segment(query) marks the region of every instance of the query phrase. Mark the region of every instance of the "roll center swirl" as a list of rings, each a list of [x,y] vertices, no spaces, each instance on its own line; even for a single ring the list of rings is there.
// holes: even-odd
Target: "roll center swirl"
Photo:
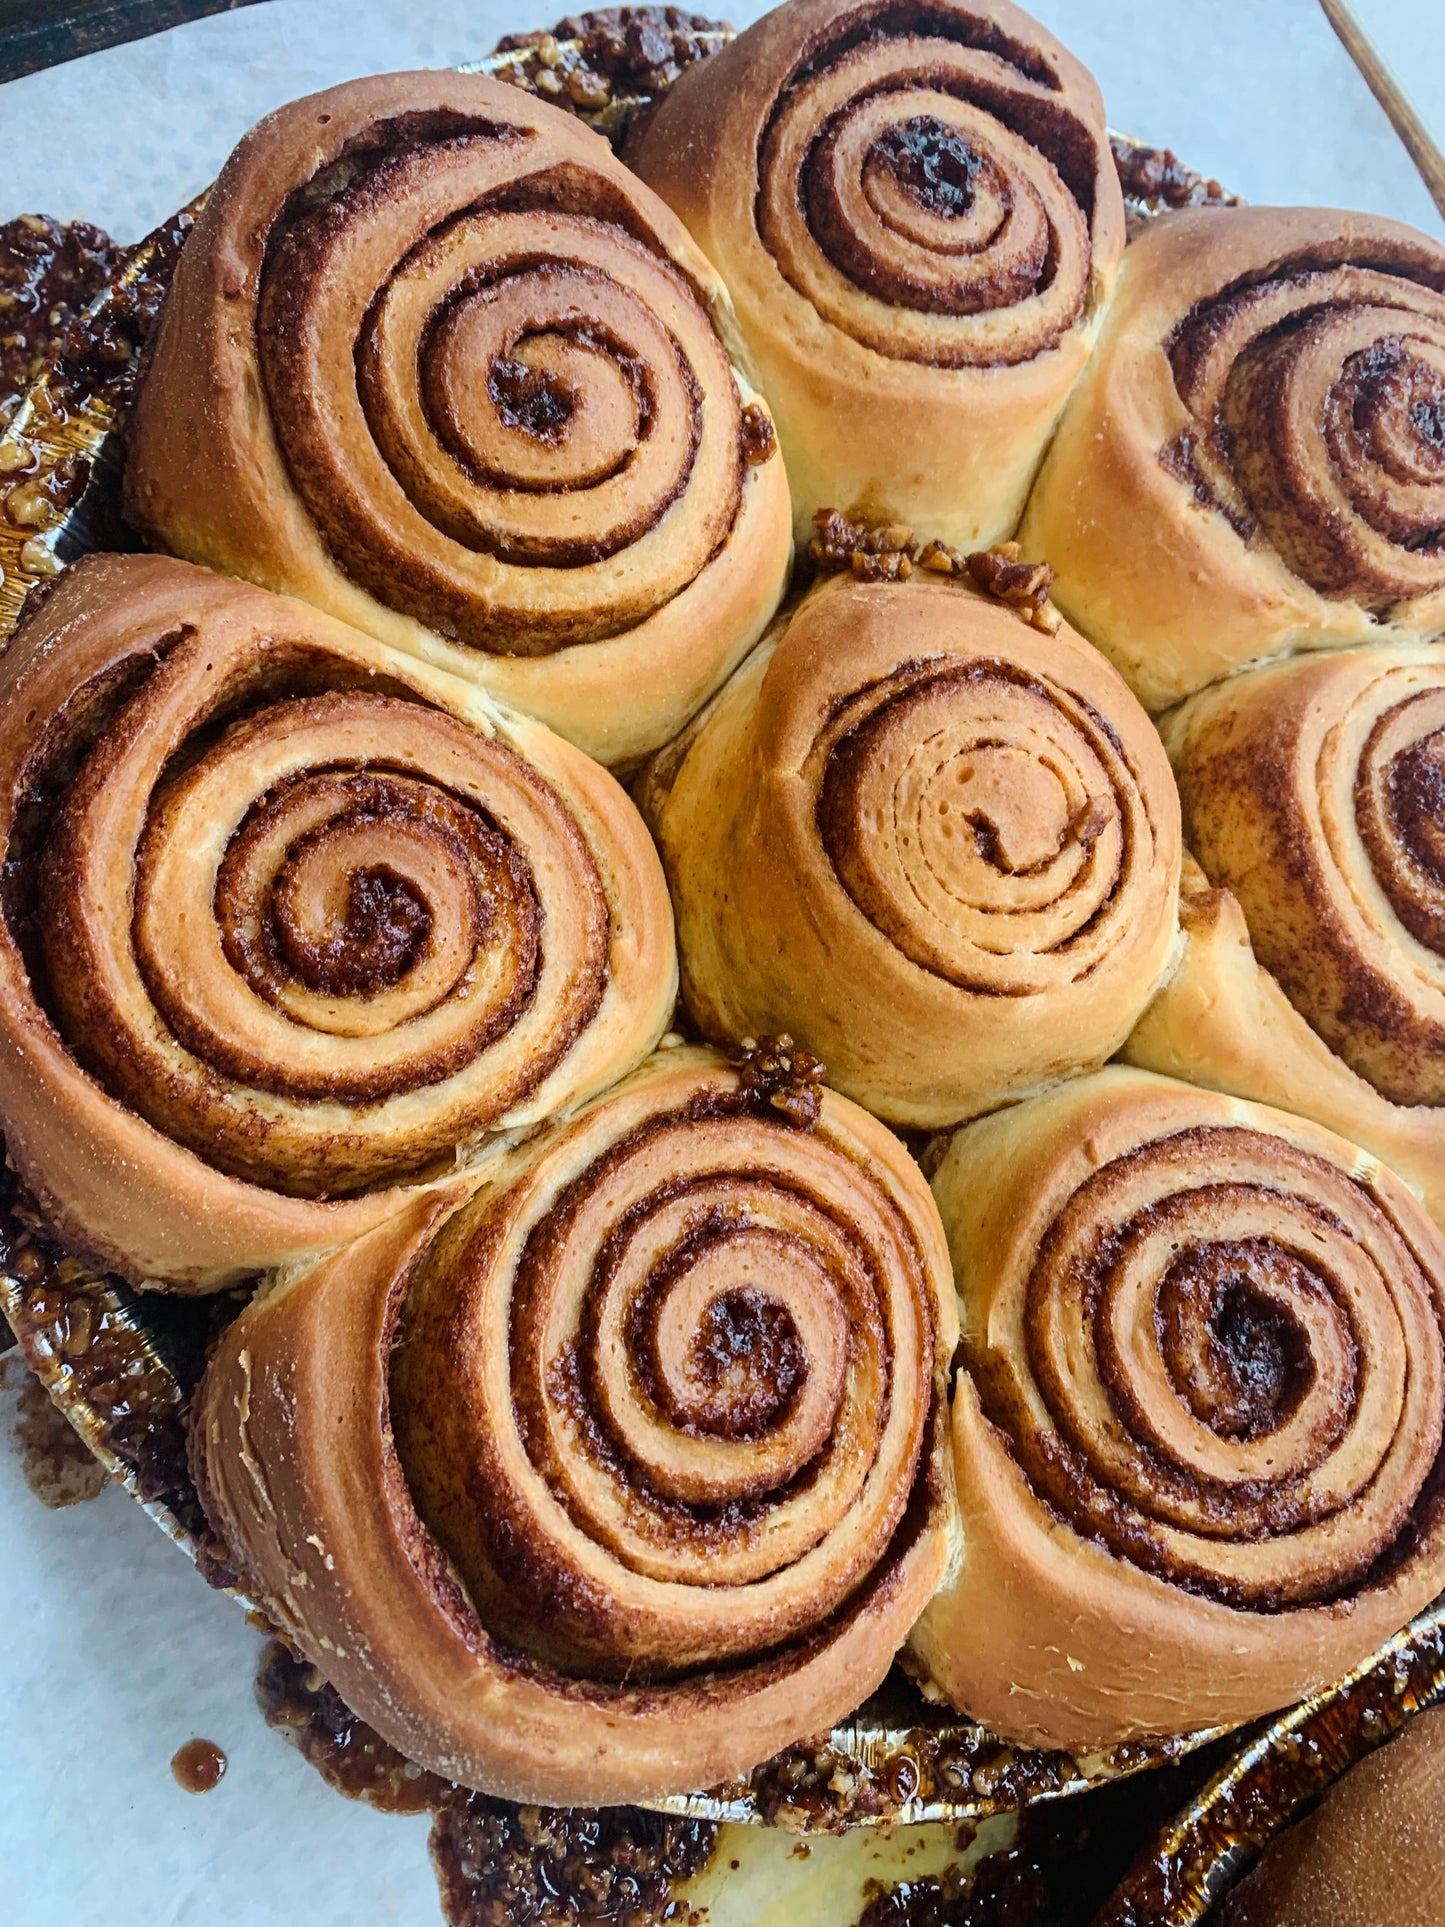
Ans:
[[[998,660],[948,666],[908,665],[854,698],[820,740],[819,833],[841,884],[863,915],[911,960],[965,988],[1018,996],[1046,986],[1049,960],[1075,977],[1089,972],[1108,940],[1111,907],[1131,870],[1143,801],[1118,745],[1089,707],[1070,693]]]
[[[1188,463],[1202,498],[1215,501],[1247,539],[1269,543],[1293,572],[1325,596],[1353,599],[1379,614],[1403,600],[1434,592],[1445,582],[1445,294],[1411,279],[1408,267],[1395,274],[1346,261],[1330,268],[1311,264],[1202,304],[1184,319],[1169,346],[1179,392],[1199,426],[1186,436]]]
[[[975,185],[986,163],[961,134],[934,117],[921,116],[891,128],[870,150],[864,170],[870,196],[877,207],[887,193],[877,176],[884,174],[925,211],[949,220],[969,214],[975,202]]]
[[[413,883],[385,864],[366,865],[354,871],[347,882],[345,908],[340,916],[310,917],[318,892],[307,876],[306,851],[292,854],[276,889],[271,918],[276,948],[303,982],[332,996],[394,987],[413,967],[433,926],[433,915]]]
[[[1321,1281],[1297,1255],[1262,1239],[1214,1243],[1180,1255],[1167,1269],[1161,1282],[1158,1314],[1161,1345],[1177,1390],[1196,1418],[1221,1437],[1254,1440],[1278,1429],[1292,1417],[1316,1380],[1307,1327],[1297,1318],[1294,1300],[1320,1294]]]
[[[1013,365],[1055,346],[1077,323],[1087,304],[1091,267],[1092,182],[1078,160],[1089,138],[1048,86],[949,38],[908,32],[851,45],[814,64],[782,93],[760,148],[759,234],[782,273],[824,319],[878,354],[948,367]]]
[[[657,1331],[658,1379],[675,1423],[710,1436],[753,1437],[770,1429],[789,1409],[809,1366],[797,1326],[786,1304],[754,1285],[736,1285],[710,1301],[679,1358],[676,1354],[672,1331],[663,1326]]]

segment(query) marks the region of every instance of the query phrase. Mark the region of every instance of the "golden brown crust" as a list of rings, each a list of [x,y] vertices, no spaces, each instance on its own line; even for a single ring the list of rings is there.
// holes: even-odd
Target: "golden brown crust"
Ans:
[[[1055,597],[1066,615],[1117,663],[1151,710],[1175,701],[1239,665],[1301,647],[1425,639],[1445,624],[1445,558],[1437,534],[1445,519],[1445,249],[1422,233],[1380,217],[1313,209],[1191,209],[1152,223],[1131,246],[1097,352],[1069,405],[1034,491],[1020,536],[1027,556],[1046,557],[1056,571]]]
[[[776,412],[801,538],[820,507],[913,523],[951,544],[973,549],[1011,535],[1057,413],[1084,364],[1124,246],[1124,211],[1097,87],[1085,70],[1027,14],[1001,0],[902,11],[881,0],[789,0],[680,79],[649,121],[629,158],[681,217],[729,285],[757,375]]]
[[[533,1125],[637,1063],[666,1025],[673,994],[671,923],[662,876],[641,824],[614,782],[579,752],[459,682],[300,605],[159,557],[89,557],[68,571],[13,641],[0,670],[0,707],[24,721],[0,750],[6,894],[0,940],[0,1114],[10,1155],[70,1239],[133,1279],[197,1290],[337,1245],[395,1216],[414,1185],[453,1199],[474,1186],[470,1167],[490,1140]]]
[[[677,910],[685,1001],[706,1034],[718,1041],[785,1030],[824,1060],[838,1088],[892,1121],[936,1129],[1103,1059],[1119,1046],[1160,979],[1173,945],[1180,842],[1174,789],[1155,729],[1106,663],[1071,631],[1044,635],[1003,605],[955,585],[917,578],[901,584],[828,581],[775,630],[681,743],[660,755],[639,793],[661,847]]]
[[[410,1757],[448,1777],[518,1799],[598,1805],[715,1782],[828,1725],[873,1689],[944,1568],[950,1518],[940,1407],[957,1330],[942,1231],[920,1175],[896,1139],[845,1100],[825,1093],[813,1128],[795,1128],[712,1052],[665,1051],[607,1096],[518,1153],[438,1237],[426,1204],[337,1259],[264,1292],[228,1331],[198,1394],[192,1441],[211,1518],[269,1611],[355,1708]]]
[[[730,327],[726,292],[676,220],[577,120],[498,82],[471,75],[418,72],[351,82],[268,115],[233,154],[186,245],[131,426],[126,512],[155,545],[306,599],[388,643],[469,678],[611,763],[635,758],[672,734],[756,639],[781,594],[789,559],[786,480],[778,459],[758,459],[761,404],[737,378],[717,329]]]
[[[1306,1023],[1255,957],[1243,912],[1231,892],[1215,889],[1187,857],[1181,904],[1182,943],[1175,966],[1124,1045],[1121,1057],[1139,1067],[1308,1117],[1370,1150],[1416,1191],[1437,1223],[1445,1229],[1445,1115],[1435,1108],[1393,1105],[1350,1069]]]
[[[1412,1719],[1400,1734],[1339,1780],[1318,1809],[1269,1846],[1258,1869],[1231,1893],[1222,1911],[1223,1927],[1407,1927],[1435,1927],[1445,1914],[1445,1868],[1438,1849],[1445,1818],[1445,1710],[1438,1708]]]
[[[1445,1579],[1445,1530],[1439,1486],[1445,1375],[1445,1244],[1409,1190],[1362,1151],[1302,1119],[1118,1067],[968,1127],[955,1137],[934,1180],[959,1283],[964,1359],[954,1401],[954,1442],[964,1549],[913,1636],[916,1656],[960,1709],[1027,1743],[1079,1746],[1247,1720],[1334,1680],[1436,1595]]]

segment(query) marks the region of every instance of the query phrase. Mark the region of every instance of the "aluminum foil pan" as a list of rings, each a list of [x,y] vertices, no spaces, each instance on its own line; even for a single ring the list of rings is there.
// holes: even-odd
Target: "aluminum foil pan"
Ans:
[[[0,1305],[32,1369],[89,1447],[216,1586],[236,1591],[224,1554],[209,1534],[185,1460],[186,1411],[210,1344],[241,1303],[235,1296],[198,1301],[133,1291],[63,1251],[8,1166],[0,1175]],[[688,1817],[827,1832],[888,1822],[972,1822],[1176,1760],[1218,1734],[1204,1733],[1081,1756],[1017,1748],[933,1705],[897,1670],[882,1691],[822,1742],[792,1749],[735,1784],[653,1803],[660,1810]],[[143,370],[143,354],[199,199],[136,247],[123,251],[115,273],[34,380],[0,433],[0,648],[14,630],[26,599],[82,553],[138,546],[118,513],[125,415]],[[690,61],[704,57],[731,38],[731,29],[673,9],[623,8],[562,23],[554,33],[513,36],[467,70],[490,72],[573,111],[619,147],[634,121]],[[1169,156],[1120,136],[1114,146],[1135,224],[1174,206],[1228,198]]]

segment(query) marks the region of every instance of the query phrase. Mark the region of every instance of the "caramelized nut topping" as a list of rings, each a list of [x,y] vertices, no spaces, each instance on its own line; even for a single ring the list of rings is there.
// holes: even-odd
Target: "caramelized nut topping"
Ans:
[[[791,1037],[785,1033],[761,1040],[742,1039],[743,1055],[737,1065],[745,1091],[796,1129],[812,1129],[821,1113],[824,1066],[818,1058],[796,1048]]]
[[[1049,634],[1056,633],[1062,620],[1048,599],[1054,571],[1047,562],[1028,563],[1021,560],[1018,542],[1007,542],[986,550],[972,553],[964,558],[969,575],[978,588],[1017,609],[1033,627]]]
[[[758,402],[746,404],[742,412],[741,448],[744,460],[751,466],[759,466],[768,460],[777,450],[777,437],[771,418]]]
[[[114,246],[101,230],[86,223],[63,225],[44,215],[27,215],[0,225],[0,423],[4,422],[25,388],[53,361],[60,345],[79,313],[100,289],[111,272],[115,258]]]
[[[601,9],[561,20],[551,31],[507,35],[497,44],[496,54],[516,56],[512,63],[498,68],[496,77],[584,117],[605,116],[600,127],[618,145],[633,112],[667,91],[684,68],[707,56],[732,36],[725,24],[673,7],[645,6]]]
[[[807,557],[818,575],[849,570],[859,581],[906,581],[916,566],[930,575],[969,580],[976,588],[1010,605],[1034,627],[1048,634],[1056,633],[1062,620],[1048,599],[1054,572],[1048,563],[1023,563],[1017,542],[1005,542],[985,551],[966,553],[934,538],[919,544],[907,524],[854,522],[836,510],[828,509],[817,512]]]
[[[895,523],[875,524],[853,521],[836,510],[824,509],[814,514],[815,533],[809,544],[808,557],[819,574],[849,569],[861,580],[904,580],[911,574],[914,558],[913,530],[907,525]]]
[[[1171,150],[1143,146],[1114,136],[1110,141],[1117,173],[1126,200],[1148,213],[1200,205],[1217,206],[1239,206],[1239,198],[1226,192],[1218,181],[1207,178],[1183,164]]]

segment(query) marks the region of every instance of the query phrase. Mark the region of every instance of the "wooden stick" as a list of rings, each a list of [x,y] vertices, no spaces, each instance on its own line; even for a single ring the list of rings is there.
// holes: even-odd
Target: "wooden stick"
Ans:
[[[1445,218],[1445,156],[1344,0],[1320,0],[1321,6],[1334,31],[1384,111],[1418,171],[1438,209]]]

